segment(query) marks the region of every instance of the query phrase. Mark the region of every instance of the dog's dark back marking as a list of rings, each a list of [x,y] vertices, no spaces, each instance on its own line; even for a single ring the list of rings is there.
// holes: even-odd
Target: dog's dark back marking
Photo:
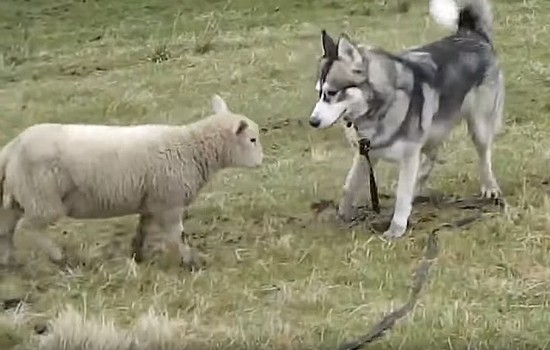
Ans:
[[[483,29],[478,27],[481,20],[478,14],[470,7],[472,6],[467,6],[461,10],[459,14],[458,25],[458,30],[461,31],[467,30],[472,31],[478,34],[484,38],[487,42],[491,43],[491,39],[487,35]]]
[[[439,109],[436,113],[435,118],[439,115],[451,115],[460,109],[468,92],[473,88],[482,84],[490,65],[490,58],[493,52],[478,34],[473,32],[458,33],[415,49],[411,52],[422,52],[428,54],[435,66],[429,63],[415,61],[403,56],[404,53],[396,55],[380,49],[376,51],[387,59],[391,60],[409,69],[413,76],[413,89],[409,91],[410,99],[408,111],[400,128],[384,143],[371,145],[373,149],[388,147],[400,137],[407,134],[412,122],[418,122],[421,126],[424,100],[422,89],[422,84],[426,84],[439,93]],[[387,113],[384,111],[376,111],[381,114]]]
[[[439,105],[447,110],[440,110],[441,113],[453,113],[453,111],[459,109],[462,104],[467,93],[473,88],[481,85],[491,64],[492,50],[480,37],[477,33],[470,32],[468,33],[458,33],[435,42],[423,46],[412,51],[416,51],[427,52],[437,67],[433,81],[435,89],[440,93],[440,101]]]

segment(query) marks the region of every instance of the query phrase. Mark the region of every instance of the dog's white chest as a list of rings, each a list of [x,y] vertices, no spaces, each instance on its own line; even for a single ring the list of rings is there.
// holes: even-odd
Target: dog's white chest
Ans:
[[[411,151],[416,146],[410,143],[412,142],[398,140],[390,146],[382,149],[375,149],[370,151],[370,153],[373,157],[387,161],[393,163],[398,162],[405,158]]]
[[[398,140],[391,145],[382,149],[374,149],[370,151],[371,157],[384,160],[390,162],[398,162],[406,156],[417,144],[412,144],[408,141]],[[346,138],[350,144],[353,148],[358,149],[358,142],[359,138],[357,132],[352,128],[344,127]]]

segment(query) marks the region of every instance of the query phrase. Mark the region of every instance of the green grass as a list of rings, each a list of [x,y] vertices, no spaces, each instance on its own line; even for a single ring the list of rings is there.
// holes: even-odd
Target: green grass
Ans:
[[[27,126],[41,122],[122,124],[129,123],[188,123],[210,112],[210,95],[220,93],[234,111],[248,115],[268,130],[261,138],[267,155],[264,166],[257,170],[229,170],[218,176],[201,194],[190,211],[185,230],[194,234],[194,244],[209,257],[207,270],[194,274],[181,270],[172,259],[161,258],[136,265],[129,257],[136,217],[97,221],[64,220],[46,232],[83,263],[70,274],[51,265],[23,230],[16,235],[17,259],[25,265],[16,273],[0,275],[0,299],[24,298],[24,309],[0,313],[0,348],[33,349],[42,338],[41,349],[59,349],[54,342],[87,336],[125,350],[123,337],[150,340],[149,348],[246,348],[301,349],[332,346],[363,333],[385,313],[406,299],[412,270],[420,258],[429,229],[468,213],[419,206],[414,209],[412,230],[403,239],[390,244],[363,226],[343,228],[330,216],[314,217],[309,204],[322,199],[337,199],[353,155],[340,128],[316,132],[306,122],[315,100],[314,82],[320,46],[320,27],[333,33],[346,32],[359,41],[396,50],[437,38],[446,33],[427,19],[427,1],[403,1],[311,0],[255,1],[149,0],[25,1],[5,0],[0,3],[0,140],[3,144]],[[511,209],[508,214],[486,219],[463,229],[440,232],[441,253],[415,312],[372,348],[477,349],[542,349],[549,345],[550,256],[550,184],[550,48],[549,44],[550,2],[543,0],[494,0],[496,42],[505,70],[507,89],[505,125],[494,147],[494,169]],[[479,187],[475,151],[463,128],[459,127],[443,153],[446,163],[438,166],[430,180],[430,187],[449,196],[475,197]],[[394,166],[382,165],[377,175],[382,192],[393,196],[383,201],[385,208],[393,205]],[[35,325],[56,319],[50,335],[35,336]],[[80,313],[90,319],[88,326],[79,325]],[[60,314],[69,304],[74,309]]]

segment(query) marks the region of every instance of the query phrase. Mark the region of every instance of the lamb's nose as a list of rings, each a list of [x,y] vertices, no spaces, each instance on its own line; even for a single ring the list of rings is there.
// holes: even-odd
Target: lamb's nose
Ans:
[[[309,122],[310,126],[315,127],[313,128],[317,128],[321,123],[321,120],[318,118],[310,118]]]

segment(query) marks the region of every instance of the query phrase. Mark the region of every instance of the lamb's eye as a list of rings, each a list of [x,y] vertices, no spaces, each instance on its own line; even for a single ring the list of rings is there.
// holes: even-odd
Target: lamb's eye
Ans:
[[[252,138],[251,137],[250,142],[255,143],[256,143],[256,138]]]

